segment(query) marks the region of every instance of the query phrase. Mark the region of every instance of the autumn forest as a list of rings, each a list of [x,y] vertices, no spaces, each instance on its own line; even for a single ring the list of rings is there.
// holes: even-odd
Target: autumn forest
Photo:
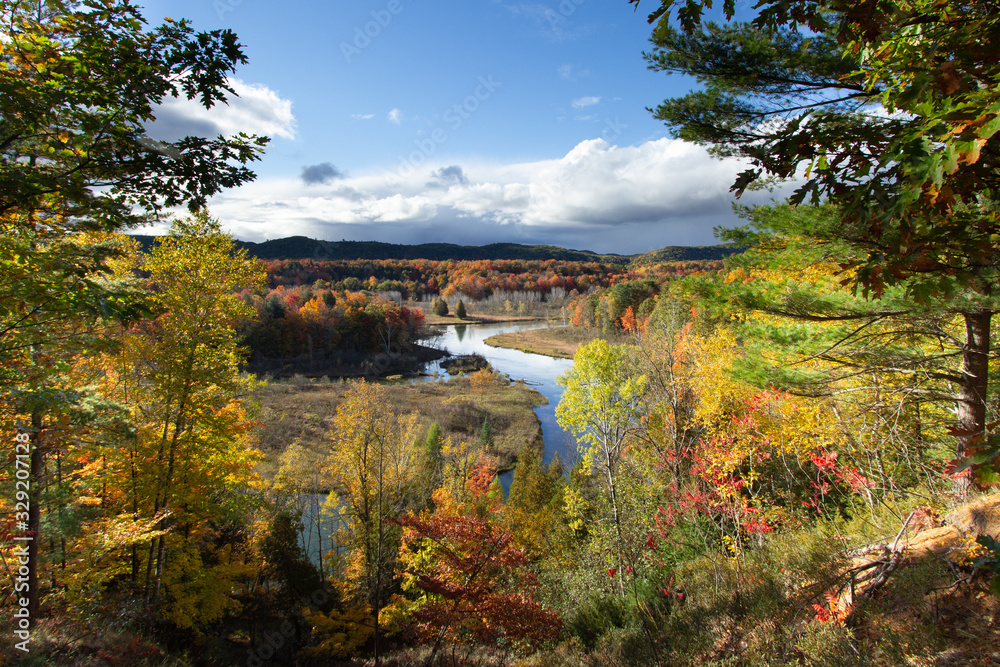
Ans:
[[[747,23],[725,2],[717,23],[702,17],[712,2],[635,1],[651,26],[650,70],[691,75],[702,87],[650,110],[678,137],[743,161],[734,192],[786,187],[768,206],[739,206],[740,227],[716,231],[723,246],[680,261],[665,251],[632,257],[526,257],[505,259],[257,259],[207,206],[213,196],[251,181],[269,138],[247,134],[157,142],[144,133],[164,98],[185,97],[209,109],[235,94],[226,78],[247,58],[234,32],[200,32],[183,19],[150,27],[130,2],[0,2],[0,440],[0,652],[5,664],[64,665],[791,666],[991,665],[1000,661],[1000,409],[996,326],[1000,209],[994,201],[1000,126],[1000,13],[989,3],[762,0]],[[569,457],[550,456],[536,409],[547,401],[535,386],[476,357],[454,359],[430,342],[441,328],[501,322],[541,326],[490,343],[573,360],[558,377],[557,422],[573,443]],[[154,221],[171,223],[167,234],[151,240],[128,235]]]

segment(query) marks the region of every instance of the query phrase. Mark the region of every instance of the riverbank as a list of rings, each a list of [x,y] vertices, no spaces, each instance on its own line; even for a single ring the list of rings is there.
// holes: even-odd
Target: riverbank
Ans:
[[[489,346],[513,349],[528,353],[560,358],[572,359],[578,349],[598,336],[597,334],[581,328],[573,327],[551,327],[499,334],[491,336],[485,339],[484,343]]]
[[[431,326],[462,325],[477,324],[493,324],[539,322],[544,322],[547,318],[536,316],[524,316],[504,314],[503,315],[469,314],[466,318],[461,319],[452,314],[441,316],[434,314],[428,311],[424,311],[425,317],[424,325]]]
[[[497,457],[501,471],[513,469],[519,451],[526,443],[543,450],[541,423],[533,408],[548,402],[543,395],[522,382],[508,383],[498,378],[494,381],[473,383],[467,376],[443,382],[387,385],[391,404],[402,414],[416,413],[418,417],[418,438],[422,441],[433,421],[438,423],[444,437],[451,437],[454,445],[462,441],[477,443],[485,421],[492,433],[492,443],[488,448],[489,453]],[[349,382],[318,382],[299,377],[295,382],[274,382],[258,392],[256,397],[262,407],[258,420],[264,424],[260,434],[260,446],[267,458],[260,471],[266,477],[271,479],[277,471],[281,454],[293,443],[299,444],[317,464],[329,450],[329,432],[337,406],[350,386]]]
[[[365,378],[371,380],[396,375],[410,375],[418,373],[427,363],[447,356],[443,350],[414,344],[405,352],[380,353],[337,350],[326,354],[304,355],[297,357],[269,358],[257,357],[251,359],[247,366],[248,371],[260,376],[285,379],[301,376],[307,378]]]

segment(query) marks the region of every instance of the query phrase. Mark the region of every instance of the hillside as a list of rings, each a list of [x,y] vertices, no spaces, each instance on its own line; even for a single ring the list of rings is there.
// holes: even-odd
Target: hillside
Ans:
[[[514,243],[496,243],[480,246],[467,246],[445,243],[430,243],[414,245],[395,244],[371,241],[323,241],[301,236],[294,236],[262,242],[236,241],[238,246],[247,250],[249,254],[260,259],[375,260],[412,260],[421,259],[441,261],[446,260],[468,261],[485,260],[554,260],[624,265],[632,263],[645,264],[668,261],[716,260],[733,254],[734,250],[725,246],[672,246],[640,255],[601,254],[589,251],[568,249],[549,245],[526,245]],[[156,237],[148,235],[134,235],[147,251]]]

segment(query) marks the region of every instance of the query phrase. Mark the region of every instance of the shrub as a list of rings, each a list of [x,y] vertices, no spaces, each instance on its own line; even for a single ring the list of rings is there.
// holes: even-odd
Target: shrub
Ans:
[[[463,300],[459,300],[455,310],[455,314],[457,318],[461,319],[465,319],[467,314],[465,305]]]
[[[436,298],[432,303],[432,314],[439,316],[444,316],[448,315],[449,311],[448,304],[444,299],[440,298]]]

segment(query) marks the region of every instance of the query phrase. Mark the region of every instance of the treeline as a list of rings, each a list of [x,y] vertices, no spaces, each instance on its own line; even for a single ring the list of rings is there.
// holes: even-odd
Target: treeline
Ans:
[[[549,293],[554,289],[583,292],[595,286],[605,287],[628,273],[623,268],[604,264],[550,260],[540,261],[504,260],[500,261],[364,260],[317,261],[313,260],[274,260],[266,264],[269,280],[272,287],[283,285],[312,285],[321,280],[321,286],[341,290],[368,290],[378,292],[393,292],[405,299],[423,299],[429,296],[450,296],[459,292],[473,300],[485,299],[495,291]]]
[[[588,294],[576,296],[567,305],[571,325],[599,330],[606,335],[621,331],[634,332],[647,323],[663,293],[668,291],[671,283],[686,277],[717,272],[724,267],[723,261],[699,261],[695,262],[670,262],[641,267],[630,274],[631,279],[620,281],[607,288],[594,290]]]
[[[422,330],[425,315],[419,308],[411,308],[375,294],[363,292],[337,291],[322,288],[322,281],[317,281],[316,287],[279,287],[262,293],[242,292],[241,297],[252,309],[254,316],[242,325],[243,340],[250,350],[249,368],[256,372],[279,371],[284,374],[295,372],[356,375],[377,355],[383,363],[379,370],[390,370],[386,363],[394,355],[411,353],[415,342]]]
[[[457,294],[476,301],[488,298],[496,293],[534,293],[544,298],[555,291],[564,296],[609,287],[617,282],[647,277],[660,279],[681,277],[697,271],[718,269],[720,261],[679,261],[647,265],[633,269],[605,264],[572,262],[552,260],[538,261],[509,260],[499,261],[363,260],[319,261],[307,260],[274,260],[266,263],[269,284],[273,289],[282,286],[305,286],[342,291],[368,291],[394,294],[401,298],[419,300],[438,295],[448,297]]]

